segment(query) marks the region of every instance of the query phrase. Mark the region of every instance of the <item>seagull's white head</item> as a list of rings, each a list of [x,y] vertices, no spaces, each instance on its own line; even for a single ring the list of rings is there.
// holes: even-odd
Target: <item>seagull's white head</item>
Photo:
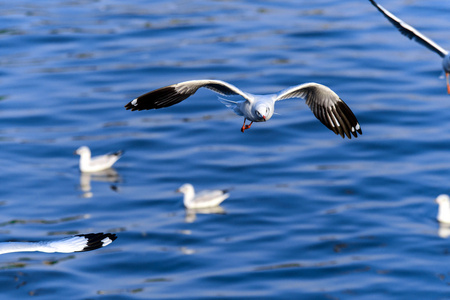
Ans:
[[[269,120],[273,114],[272,110],[270,106],[266,104],[258,104],[260,105],[256,106],[254,113],[256,115],[257,119],[256,121],[258,122],[265,121]]]
[[[194,188],[191,184],[187,183],[186,183],[176,190],[176,192],[182,193],[184,194],[192,192],[194,192]]]
[[[435,202],[439,204],[439,205],[443,204],[447,203],[445,204],[450,204],[450,198],[449,196],[445,194],[442,194],[438,196],[435,200]]]
[[[91,152],[89,148],[86,146],[81,146],[83,147],[80,147],[73,153],[81,156],[88,154],[90,157]]]

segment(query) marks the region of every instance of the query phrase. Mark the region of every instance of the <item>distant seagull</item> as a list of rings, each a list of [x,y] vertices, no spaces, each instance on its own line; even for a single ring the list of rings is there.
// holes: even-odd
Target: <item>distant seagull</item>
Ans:
[[[223,81],[217,80],[191,80],[160,88],[140,96],[125,105],[126,109],[137,110],[142,110],[157,109],[174,105],[184,100],[194,94],[200,88],[205,87],[219,94],[219,100],[226,106],[231,109],[239,116],[244,116],[244,123],[241,129],[242,132],[250,128],[253,122],[260,122],[269,120],[274,113],[274,105],[276,101],[294,98],[303,98],[314,114],[324,125],[336,134],[340,134],[344,139],[344,133],[349,139],[352,135],[357,138],[357,133],[362,134],[360,126],[355,116],[345,102],[340,99],[338,95],[329,88],[323,85],[316,83],[307,83],[291,87],[281,91],[276,94],[260,95],[256,95],[244,92],[233,85]],[[245,124],[246,120],[252,121],[247,125]]]
[[[416,40],[419,43],[431,50],[437,53],[443,60],[442,64],[446,77],[448,94],[450,94],[450,84],[449,80],[450,72],[450,56],[449,52],[441,47],[433,41],[425,36],[417,30],[411,26],[401,20],[387,10],[382,6],[378,4],[372,0],[368,0],[399,30],[399,31],[410,39]]]
[[[184,194],[183,202],[186,208],[191,209],[199,209],[213,207],[218,206],[222,202],[229,197],[229,195],[226,190],[207,190],[200,192],[196,196],[194,188],[191,184],[183,184],[179,189],[175,190]]]
[[[83,172],[96,172],[104,170],[109,168],[122,156],[123,152],[121,150],[114,153],[93,157],[91,159],[91,153],[90,149],[86,146],[82,146],[75,151],[74,154],[80,155],[79,169]]]
[[[104,247],[113,242],[118,237],[114,234],[108,233],[91,233],[89,234],[81,234],[54,241],[26,242],[8,242],[0,243],[0,254],[19,252],[32,252],[39,251],[37,252],[56,253],[54,252],[63,253],[82,252],[89,251]]]
[[[450,224],[450,200],[449,196],[445,194],[440,194],[435,200],[436,204],[437,202],[439,206],[437,217],[437,220],[442,223],[445,223]]]

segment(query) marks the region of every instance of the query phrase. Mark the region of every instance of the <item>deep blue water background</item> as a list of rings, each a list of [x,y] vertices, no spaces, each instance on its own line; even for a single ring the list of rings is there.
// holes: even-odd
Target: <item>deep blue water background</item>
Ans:
[[[106,248],[92,252],[71,254],[17,253],[0,256],[0,286],[2,298],[83,299],[411,299],[450,299],[449,233],[436,222],[437,205],[432,201],[438,194],[450,192],[450,99],[441,75],[441,60],[436,54],[402,36],[368,1],[307,1],[201,0],[197,1],[17,0],[0,2],[0,149],[1,241],[53,240],[70,234],[105,231],[117,233],[118,239]],[[296,84],[313,81],[328,85],[346,101],[360,121],[364,135],[353,140],[342,140],[317,121],[302,100],[277,103],[277,114],[269,122],[255,124],[243,134],[239,130],[243,120],[216,100],[215,94],[203,89],[187,101],[164,110],[136,112],[126,111],[123,106],[133,98],[152,89],[185,80],[211,78],[225,80],[251,93],[271,93]],[[431,0],[380,1],[385,7],[448,49],[450,2]],[[175,189],[187,181],[198,189],[229,188],[232,196],[221,205],[226,213],[187,215]],[[73,151],[81,145],[88,145],[96,155],[124,148],[125,156],[115,165],[116,175],[81,178]]]

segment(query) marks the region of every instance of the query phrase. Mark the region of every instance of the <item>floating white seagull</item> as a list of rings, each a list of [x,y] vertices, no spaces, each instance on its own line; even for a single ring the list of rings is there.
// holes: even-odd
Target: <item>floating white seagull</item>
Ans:
[[[19,252],[32,252],[39,251],[37,252],[56,253],[54,252],[63,253],[82,252],[94,250],[108,245],[114,241],[117,237],[115,234],[107,233],[91,233],[89,234],[81,234],[54,241],[26,242],[8,242],[0,243],[0,254]]]
[[[143,110],[156,109],[171,106],[184,100],[195,93],[200,88],[205,87],[219,94],[219,100],[238,115],[244,117],[244,123],[241,129],[242,133],[251,126],[253,122],[260,122],[269,120],[274,113],[274,106],[276,101],[294,98],[303,98],[314,114],[324,125],[336,134],[340,134],[344,139],[344,135],[357,137],[357,133],[362,134],[361,128],[354,114],[342,99],[328,87],[317,83],[307,83],[291,87],[283,90],[276,94],[260,95],[256,95],[244,92],[233,85],[223,81],[217,80],[191,80],[163,87],[140,96],[125,105],[126,109],[137,110]],[[252,121],[247,125],[245,124],[246,120]]]
[[[191,184],[183,184],[179,189],[175,190],[184,194],[183,202],[186,208],[191,209],[197,209],[213,207],[218,206],[222,202],[229,197],[229,195],[226,190],[207,190],[200,192],[196,196],[194,188]]]
[[[440,194],[435,200],[435,201],[439,206],[438,210],[437,219],[439,222],[444,223],[450,224],[450,198],[449,196],[445,194]]]
[[[83,172],[96,172],[104,170],[109,168],[120,158],[123,153],[121,150],[114,153],[93,157],[91,159],[91,151],[87,146],[83,146],[79,148],[73,153],[80,155],[79,169]]]
[[[368,0],[399,30],[399,31],[410,39],[416,40],[419,43],[438,54],[443,60],[442,65],[446,76],[447,90],[450,95],[450,84],[449,80],[450,72],[450,56],[449,52],[441,47],[433,41],[425,36],[417,30],[408,24],[404,22],[391,13],[382,6],[378,4],[372,0]]]

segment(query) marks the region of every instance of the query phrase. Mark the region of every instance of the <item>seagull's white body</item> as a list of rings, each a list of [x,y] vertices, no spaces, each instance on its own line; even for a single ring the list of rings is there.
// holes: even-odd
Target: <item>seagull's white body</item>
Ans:
[[[442,223],[450,224],[450,198],[449,196],[445,194],[441,194],[436,198],[435,202],[438,203],[439,207],[438,209],[437,220]]]
[[[87,146],[83,146],[79,148],[73,153],[80,155],[79,167],[82,172],[96,172],[104,170],[109,168],[120,158],[124,151],[118,151],[114,153],[102,155],[101,156],[91,157],[91,151]]]
[[[414,28],[397,17],[387,10],[382,6],[378,4],[373,0],[369,0],[401,33],[411,39],[415,40],[432,51],[436,53],[443,59],[442,64],[443,69],[446,75],[447,86],[447,90],[450,95],[450,84],[449,80],[450,74],[450,53],[446,50]]]
[[[189,209],[198,209],[214,207],[217,206],[230,196],[226,191],[222,190],[206,190],[201,192],[196,195],[194,188],[191,184],[184,184],[176,191],[184,194],[183,202],[185,207]]]
[[[56,253],[54,252],[62,253],[83,252],[97,249],[108,245],[114,241],[117,237],[115,234],[107,233],[92,233],[90,234],[83,234],[65,238],[60,240],[52,241],[28,242],[8,242],[0,243],[0,254],[19,252],[36,252]]]
[[[201,79],[203,80],[195,80],[185,81],[158,89],[145,94],[129,102],[125,107],[132,110],[140,110],[157,109],[174,105],[186,99],[192,95],[200,88],[205,87],[219,94],[219,100],[238,115],[244,116],[244,124],[241,129],[242,132],[249,128],[253,122],[260,122],[267,121],[273,116],[275,103],[281,100],[297,98],[305,99],[306,103],[310,108],[316,117],[329,129],[343,137],[351,138],[351,134],[355,137],[362,132],[359,123],[351,110],[339,96],[326,86],[316,83],[307,83],[299,85],[283,90],[276,94],[262,95],[251,94],[243,91],[231,84],[223,81],[217,80]],[[246,120],[252,121],[249,125],[245,124]]]

